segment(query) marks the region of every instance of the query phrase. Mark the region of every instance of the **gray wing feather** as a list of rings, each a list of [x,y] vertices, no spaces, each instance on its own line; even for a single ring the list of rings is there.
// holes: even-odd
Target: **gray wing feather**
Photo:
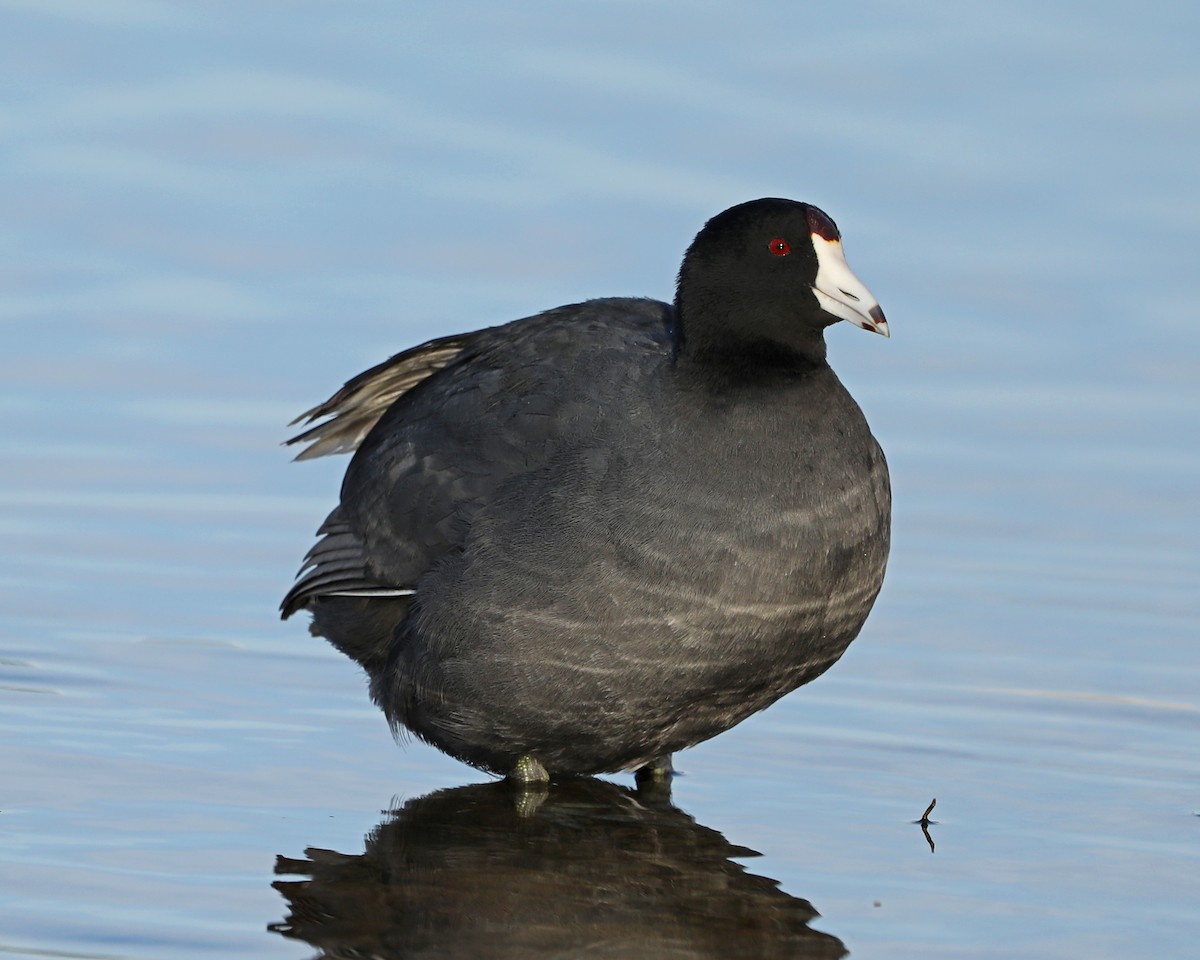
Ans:
[[[457,358],[470,339],[470,335],[458,335],[429,341],[394,356],[351,379],[330,398],[297,417],[292,423],[316,424],[287,441],[288,445],[299,443],[310,444],[295,457],[296,461],[356,450],[381,417],[398,398]],[[306,555],[295,582],[279,607],[284,619],[320,596],[408,596],[411,589],[384,584],[371,575],[365,545],[345,520],[339,508],[333,511],[318,531],[318,541]]]
[[[326,401],[304,412],[289,424],[312,424],[324,417],[330,418],[285,441],[288,445],[303,443],[310,444],[294,458],[304,460],[356,450],[375,424],[396,399],[453,361],[462,351],[471,335],[457,335],[430,341],[400,353],[356,376]]]
[[[617,382],[643,376],[670,351],[670,307],[657,301],[613,299],[568,306],[501,327],[433,340],[397,355],[350,380],[333,396],[296,419],[308,423],[329,417],[287,442],[310,444],[296,460],[357,450],[344,482],[342,505],[329,515],[281,607],[284,618],[322,596],[407,597],[436,559],[460,546],[475,513],[507,483],[541,466],[553,453],[594,432]]]

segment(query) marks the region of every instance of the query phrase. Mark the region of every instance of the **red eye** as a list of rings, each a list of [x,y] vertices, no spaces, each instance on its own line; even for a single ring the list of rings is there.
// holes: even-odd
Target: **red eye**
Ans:
[[[777,237],[773,239],[769,242],[769,249],[772,254],[782,257],[790,254],[790,245],[785,239]]]

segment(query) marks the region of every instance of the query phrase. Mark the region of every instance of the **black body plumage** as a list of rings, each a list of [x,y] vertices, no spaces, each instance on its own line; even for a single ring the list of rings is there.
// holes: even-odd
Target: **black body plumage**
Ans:
[[[366,372],[306,417],[331,417],[299,436],[315,455],[356,448],[340,497],[283,608],[284,617],[303,607],[313,612],[313,628],[368,671],[371,693],[390,721],[468,763],[506,775],[527,757],[555,776],[635,769],[721,732],[828,669],[858,634],[882,583],[889,545],[890,495],[886,464],[861,412],[825,361],[824,329],[841,317],[886,334],[883,315],[843,262],[832,222],[814,207],[781,199],[736,206],[708,222],[684,258],[675,305],[642,299],[603,299],[559,308],[509,324],[419,345]]]

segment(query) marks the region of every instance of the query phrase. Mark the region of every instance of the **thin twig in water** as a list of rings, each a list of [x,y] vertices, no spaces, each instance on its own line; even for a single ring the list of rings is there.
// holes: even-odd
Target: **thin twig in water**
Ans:
[[[936,824],[936,821],[929,820],[929,816],[936,806],[936,798],[934,798],[924,812],[921,818],[912,823],[920,825],[925,838],[930,846],[931,853],[935,852],[935,844],[928,828],[930,824]]]

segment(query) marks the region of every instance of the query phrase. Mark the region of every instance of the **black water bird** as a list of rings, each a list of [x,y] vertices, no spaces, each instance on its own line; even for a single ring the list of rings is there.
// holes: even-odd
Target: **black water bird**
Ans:
[[[683,257],[674,304],[630,297],[590,300],[476,332],[441,338],[407,350],[352,379],[330,399],[297,418],[313,425],[291,441],[309,444],[298,459],[354,450],[340,495],[282,608],[284,618],[305,607],[313,613],[313,629],[365,668],[372,696],[396,731],[405,729],[469,764],[523,781],[624,770],[668,771],[671,753],[717,735],[828,669],[858,634],[882,584],[889,547],[890,489],[885,459],[858,406],[827,364],[824,330],[839,319],[887,336],[883,311],[846,264],[836,224],[816,206],[763,198],[728,209],[707,222]]]

